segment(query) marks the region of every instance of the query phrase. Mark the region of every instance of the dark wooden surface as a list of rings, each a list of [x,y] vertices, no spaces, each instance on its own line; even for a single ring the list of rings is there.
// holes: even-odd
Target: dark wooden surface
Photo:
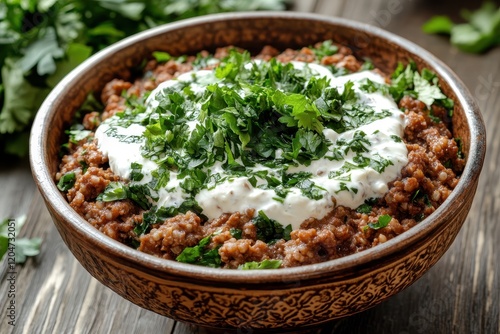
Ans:
[[[457,19],[461,7],[475,8],[480,3],[473,1],[399,0],[322,0],[297,0],[294,10],[344,17],[372,24],[396,33],[424,47],[450,66],[462,79],[476,98],[484,117],[488,135],[488,152],[474,203],[463,228],[452,246],[442,259],[415,284],[382,304],[360,314],[333,322],[319,330],[323,333],[500,333],[500,255],[500,183],[499,153],[500,137],[497,127],[500,123],[500,47],[480,56],[461,53],[454,49],[444,37],[424,35],[420,29],[422,23],[434,14],[448,14]],[[152,313],[136,306],[118,296],[91,277],[72,256],[56,231],[35,187],[26,161],[0,161],[0,218],[9,217],[13,218],[26,214],[28,219],[21,236],[44,238],[40,255],[16,267],[15,293],[16,327],[8,325],[7,308],[12,299],[8,297],[9,286],[6,260],[0,264],[0,333],[173,333],[177,334],[204,333],[203,329],[195,328]],[[245,329],[242,333],[253,333]]]

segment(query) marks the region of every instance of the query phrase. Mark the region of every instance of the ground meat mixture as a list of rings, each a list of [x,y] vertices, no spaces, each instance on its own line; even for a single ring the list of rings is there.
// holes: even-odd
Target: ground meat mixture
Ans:
[[[258,239],[255,225],[251,222],[255,212],[251,208],[244,212],[227,213],[211,221],[205,221],[193,212],[178,215],[153,225],[150,230],[138,235],[137,227],[141,225],[145,211],[129,199],[107,202],[96,200],[110,182],[120,180],[110,169],[106,157],[98,150],[95,140],[85,139],[67,144],[68,153],[63,156],[56,181],[70,171],[75,173],[75,183],[65,194],[70,206],[95,227],[108,236],[144,252],[166,259],[174,260],[187,247],[195,247],[204,237],[212,235],[210,242],[206,247],[217,251],[220,257],[220,266],[224,268],[234,268],[251,261],[260,262],[267,259],[281,260],[281,267],[291,267],[321,262],[356,253],[385,242],[408,230],[433,212],[450,194],[455,187],[465,162],[449,128],[449,118],[446,108],[433,105],[430,112],[425,104],[407,95],[398,103],[406,118],[406,126],[403,138],[408,150],[408,164],[403,168],[401,177],[389,184],[389,190],[384,197],[373,202],[369,213],[361,213],[349,208],[338,206],[322,220],[309,219],[302,224],[300,229],[291,232],[289,240],[281,239],[268,244]],[[143,76],[133,79],[129,73],[124,73],[121,79],[114,79],[105,86],[100,96],[104,109],[87,112],[81,120],[83,127],[92,133],[102,121],[125,108],[125,95],[141,96],[144,92],[153,90],[158,84],[191,70],[194,57],[189,57],[181,64],[173,60],[161,63],[151,59],[145,66]],[[316,55],[309,49],[279,51],[267,45],[257,57],[266,60],[274,57],[283,62],[294,60],[308,62],[316,61]],[[352,72],[358,71],[362,65],[352,54],[350,49],[339,45],[338,53],[320,58],[320,64],[334,65]],[[367,228],[370,223],[376,223],[380,215],[389,215],[391,219],[387,226],[379,229]],[[228,54],[228,47],[216,50],[214,57],[219,58]],[[233,231],[240,231],[240,235],[234,235]]]

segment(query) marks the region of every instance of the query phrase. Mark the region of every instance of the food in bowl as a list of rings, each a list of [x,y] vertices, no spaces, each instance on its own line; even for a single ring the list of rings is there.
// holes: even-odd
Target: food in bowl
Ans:
[[[385,242],[404,232],[432,213],[449,195],[458,182],[464,163],[459,140],[455,140],[450,131],[452,103],[439,89],[436,76],[428,70],[417,71],[413,64],[399,66],[390,78],[367,62],[356,59],[349,48],[326,41],[314,46],[280,52],[269,45],[253,58],[248,52],[230,47],[219,49],[212,55],[205,51],[195,56],[174,58],[158,51],[145,65],[140,76],[116,79],[108,83],[101,93],[102,109],[84,107],[80,122],[68,130],[69,138],[56,180],[71,206],[91,224],[107,235],[141,251],[167,259],[215,267],[249,269],[291,267],[330,260],[361,251]]]

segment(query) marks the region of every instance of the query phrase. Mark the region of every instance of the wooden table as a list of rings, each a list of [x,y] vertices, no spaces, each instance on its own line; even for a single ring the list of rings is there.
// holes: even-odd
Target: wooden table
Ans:
[[[333,322],[322,329],[321,333],[500,333],[499,303],[500,299],[500,247],[500,185],[499,151],[500,139],[497,127],[500,123],[500,47],[479,56],[460,53],[443,37],[425,35],[420,31],[421,24],[433,14],[448,14],[457,19],[460,8],[474,6],[466,1],[394,0],[342,0],[297,0],[294,10],[320,13],[325,15],[340,16],[373,24],[398,34],[424,47],[446,63],[460,76],[475,97],[482,111],[488,133],[488,152],[474,203],[467,220],[456,240],[444,257],[422,278],[409,288],[380,305],[360,314]],[[6,261],[2,262],[0,268],[0,333],[205,333],[203,329],[195,328],[145,310],[123,299],[92,278],[73,257],[57,233],[34,185],[27,161],[1,161],[0,174],[0,217],[16,217],[27,213],[28,220],[22,231],[22,236],[43,238],[41,254],[16,267],[15,291],[16,327],[8,325],[7,311],[11,298],[7,298],[9,286]]]

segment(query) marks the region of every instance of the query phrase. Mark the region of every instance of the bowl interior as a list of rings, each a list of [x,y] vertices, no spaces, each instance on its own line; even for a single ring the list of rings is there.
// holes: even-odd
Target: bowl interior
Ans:
[[[160,271],[166,269],[188,275],[193,272],[215,279],[225,276],[238,280],[257,283],[266,280],[282,280],[283,275],[315,278],[326,272],[339,272],[347,267],[360,266],[368,262],[376,260],[410,245],[445,223],[447,215],[453,214],[448,205],[459,198],[460,193],[465,192],[469,184],[477,179],[481,167],[485,149],[484,127],[481,117],[473,100],[460,80],[443,64],[430,54],[412,43],[375,27],[336,18],[290,13],[241,13],[217,15],[188,20],[153,29],[127,39],[102,51],[82,64],[62,81],[48,97],[37,116],[32,133],[31,146],[32,169],[46,202],[80,232],[105,249],[121,257],[124,261],[128,258]],[[198,267],[157,259],[129,248],[102,235],[75,213],[71,209],[55,186],[53,178],[58,169],[60,146],[64,137],[64,131],[71,122],[74,114],[90,92],[99,92],[107,82],[116,77],[127,78],[131,75],[131,70],[137,66],[154,51],[164,51],[173,55],[194,54],[202,50],[212,51],[219,47],[232,45],[258,52],[265,45],[271,45],[279,49],[298,48],[328,39],[350,47],[358,58],[370,58],[374,65],[386,73],[392,73],[399,61],[406,62],[413,59],[420,69],[426,67],[437,73],[440,79],[440,85],[445,94],[455,101],[453,124],[453,135],[462,139],[464,152],[467,156],[468,162],[459,185],[445,203],[431,216],[409,231],[386,243],[364,252],[324,263],[303,268],[284,269],[275,274],[257,272],[243,275],[235,271],[220,273],[220,270]]]

